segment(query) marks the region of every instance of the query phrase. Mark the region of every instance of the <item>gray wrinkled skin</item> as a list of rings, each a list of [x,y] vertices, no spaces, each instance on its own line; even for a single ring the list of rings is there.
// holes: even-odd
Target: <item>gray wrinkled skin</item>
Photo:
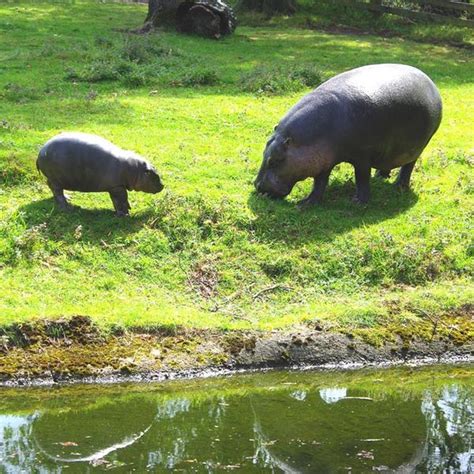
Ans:
[[[80,133],[62,133],[49,140],[41,149],[36,163],[38,170],[44,174],[57,204],[64,209],[68,208],[68,203],[64,194],[64,190],[88,192],[109,192],[117,215],[121,216],[128,215],[130,208],[127,191],[131,190],[149,193],[159,193],[163,188],[160,178],[153,166],[143,158],[133,152],[121,149],[105,139],[95,135]]]
[[[364,203],[369,201],[371,168],[377,169],[378,176],[388,178],[392,169],[401,167],[396,184],[402,188],[408,188],[411,174],[417,159],[440,125],[442,113],[441,97],[436,87],[429,77],[414,67],[398,64],[382,64],[361,67],[336,76],[321,85],[305,97],[287,113],[276,127],[265,148],[263,161],[255,183],[258,192],[274,198],[282,198],[288,195],[297,182],[310,177],[314,178],[314,186],[310,195],[298,204],[308,206],[321,202],[332,169],[342,161],[354,165],[356,182],[355,202]]]

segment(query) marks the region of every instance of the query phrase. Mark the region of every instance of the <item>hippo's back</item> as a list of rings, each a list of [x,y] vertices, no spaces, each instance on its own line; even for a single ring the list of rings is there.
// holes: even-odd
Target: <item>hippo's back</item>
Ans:
[[[37,164],[38,169],[50,180],[60,185],[65,189],[81,191],[103,191],[115,186],[120,177],[120,173],[123,162],[123,150],[101,137],[95,135],[73,132],[75,133],[63,133],[54,137],[43,146],[38,155]]]
[[[400,64],[381,64],[360,67],[338,75],[327,81],[306,96],[292,108],[279,124],[278,128],[301,144],[310,145],[323,138],[336,146],[343,161],[349,160],[351,155],[369,154],[375,168],[388,162],[397,167],[409,156],[421,152],[441,123],[442,107],[441,98],[436,87],[429,77],[421,71],[413,67]]]
[[[335,92],[340,91],[342,87],[345,92],[355,98],[368,97],[376,104],[410,103],[424,101],[428,101],[427,105],[437,106],[440,101],[439,92],[430,78],[420,70],[412,66],[401,64],[376,64],[356,68],[336,76],[322,84],[317,90]]]

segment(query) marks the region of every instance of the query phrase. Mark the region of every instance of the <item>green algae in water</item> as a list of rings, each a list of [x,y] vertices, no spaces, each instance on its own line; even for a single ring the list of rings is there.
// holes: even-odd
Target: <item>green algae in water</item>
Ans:
[[[129,384],[110,386],[69,386],[44,389],[0,389],[0,473],[35,472],[98,472],[111,469],[115,472],[221,472],[225,471],[309,473],[386,472],[472,473],[474,465],[473,435],[474,421],[473,367],[442,367],[433,368],[346,372],[275,372],[211,379],[150,384]]]

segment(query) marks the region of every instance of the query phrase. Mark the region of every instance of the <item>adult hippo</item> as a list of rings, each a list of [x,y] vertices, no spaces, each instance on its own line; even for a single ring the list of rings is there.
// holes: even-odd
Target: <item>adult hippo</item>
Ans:
[[[121,149],[105,139],[95,135],[80,133],[63,133],[54,137],[45,144],[40,151],[36,164],[38,169],[46,176],[48,184],[58,205],[65,210],[69,205],[63,190],[90,192],[109,192],[117,215],[124,216],[129,214],[130,206],[128,200],[127,189],[149,193],[159,193],[163,188],[160,178],[153,166],[143,158],[133,152]]]
[[[396,184],[402,188],[408,188],[411,174],[417,159],[440,125],[442,113],[442,104],[439,92],[429,77],[415,67],[399,64],[382,64],[360,67],[338,75],[324,83],[306,96],[287,113],[276,127],[266,146],[264,157],[255,185],[258,192],[276,198],[286,197],[297,182],[310,177],[314,178],[314,186],[310,195],[298,203],[305,207],[321,202],[332,169],[341,162],[351,163],[355,169],[356,193],[354,201],[365,204],[369,200],[371,168],[376,168],[380,176],[389,177],[391,169],[401,167]]]

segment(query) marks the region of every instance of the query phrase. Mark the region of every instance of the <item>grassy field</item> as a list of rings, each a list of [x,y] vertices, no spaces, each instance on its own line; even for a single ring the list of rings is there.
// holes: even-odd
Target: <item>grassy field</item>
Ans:
[[[474,64],[471,50],[419,43],[400,38],[330,34],[280,23],[262,27],[240,26],[234,36],[215,42],[161,31],[148,36],[129,36],[119,30],[139,26],[145,16],[145,6],[76,1],[73,5],[25,2],[0,5],[0,325],[47,317],[89,315],[103,326],[177,326],[273,329],[319,320],[333,327],[375,327],[395,318],[404,323],[457,310],[473,301],[473,220],[474,166],[473,133]],[[319,82],[339,72],[368,63],[400,62],[421,68],[438,84],[444,103],[444,122],[414,171],[412,192],[399,194],[390,182],[373,182],[373,201],[364,209],[350,202],[354,187],[352,168],[343,164],[333,173],[324,205],[302,213],[294,205],[309,190],[310,182],[301,183],[287,201],[277,202],[255,195],[252,187],[267,137],[287,109]],[[56,210],[44,181],[33,166],[40,146],[51,136],[66,129],[95,133],[149,158],[159,171],[166,188],[159,196],[131,193],[132,217],[116,219],[107,194],[71,194],[77,208],[67,215]]]
[[[259,26],[263,24],[267,26],[280,27],[292,26],[313,29],[321,29],[333,32],[344,32],[363,35],[369,33],[374,33],[386,37],[399,37],[420,42],[426,42],[434,44],[449,44],[472,49],[474,45],[474,36],[471,28],[451,24],[445,21],[435,22],[414,21],[410,18],[390,14],[374,15],[367,9],[367,5],[355,4],[351,5],[333,1],[297,0],[298,7],[296,13],[290,17],[284,16],[276,16],[269,18],[263,14],[252,12],[239,12],[239,18],[247,25]],[[236,4],[238,0],[228,0],[232,4]],[[410,8],[418,8],[412,1]],[[396,6],[397,1],[391,1],[392,6]],[[397,2],[402,3],[406,4],[411,2]]]

